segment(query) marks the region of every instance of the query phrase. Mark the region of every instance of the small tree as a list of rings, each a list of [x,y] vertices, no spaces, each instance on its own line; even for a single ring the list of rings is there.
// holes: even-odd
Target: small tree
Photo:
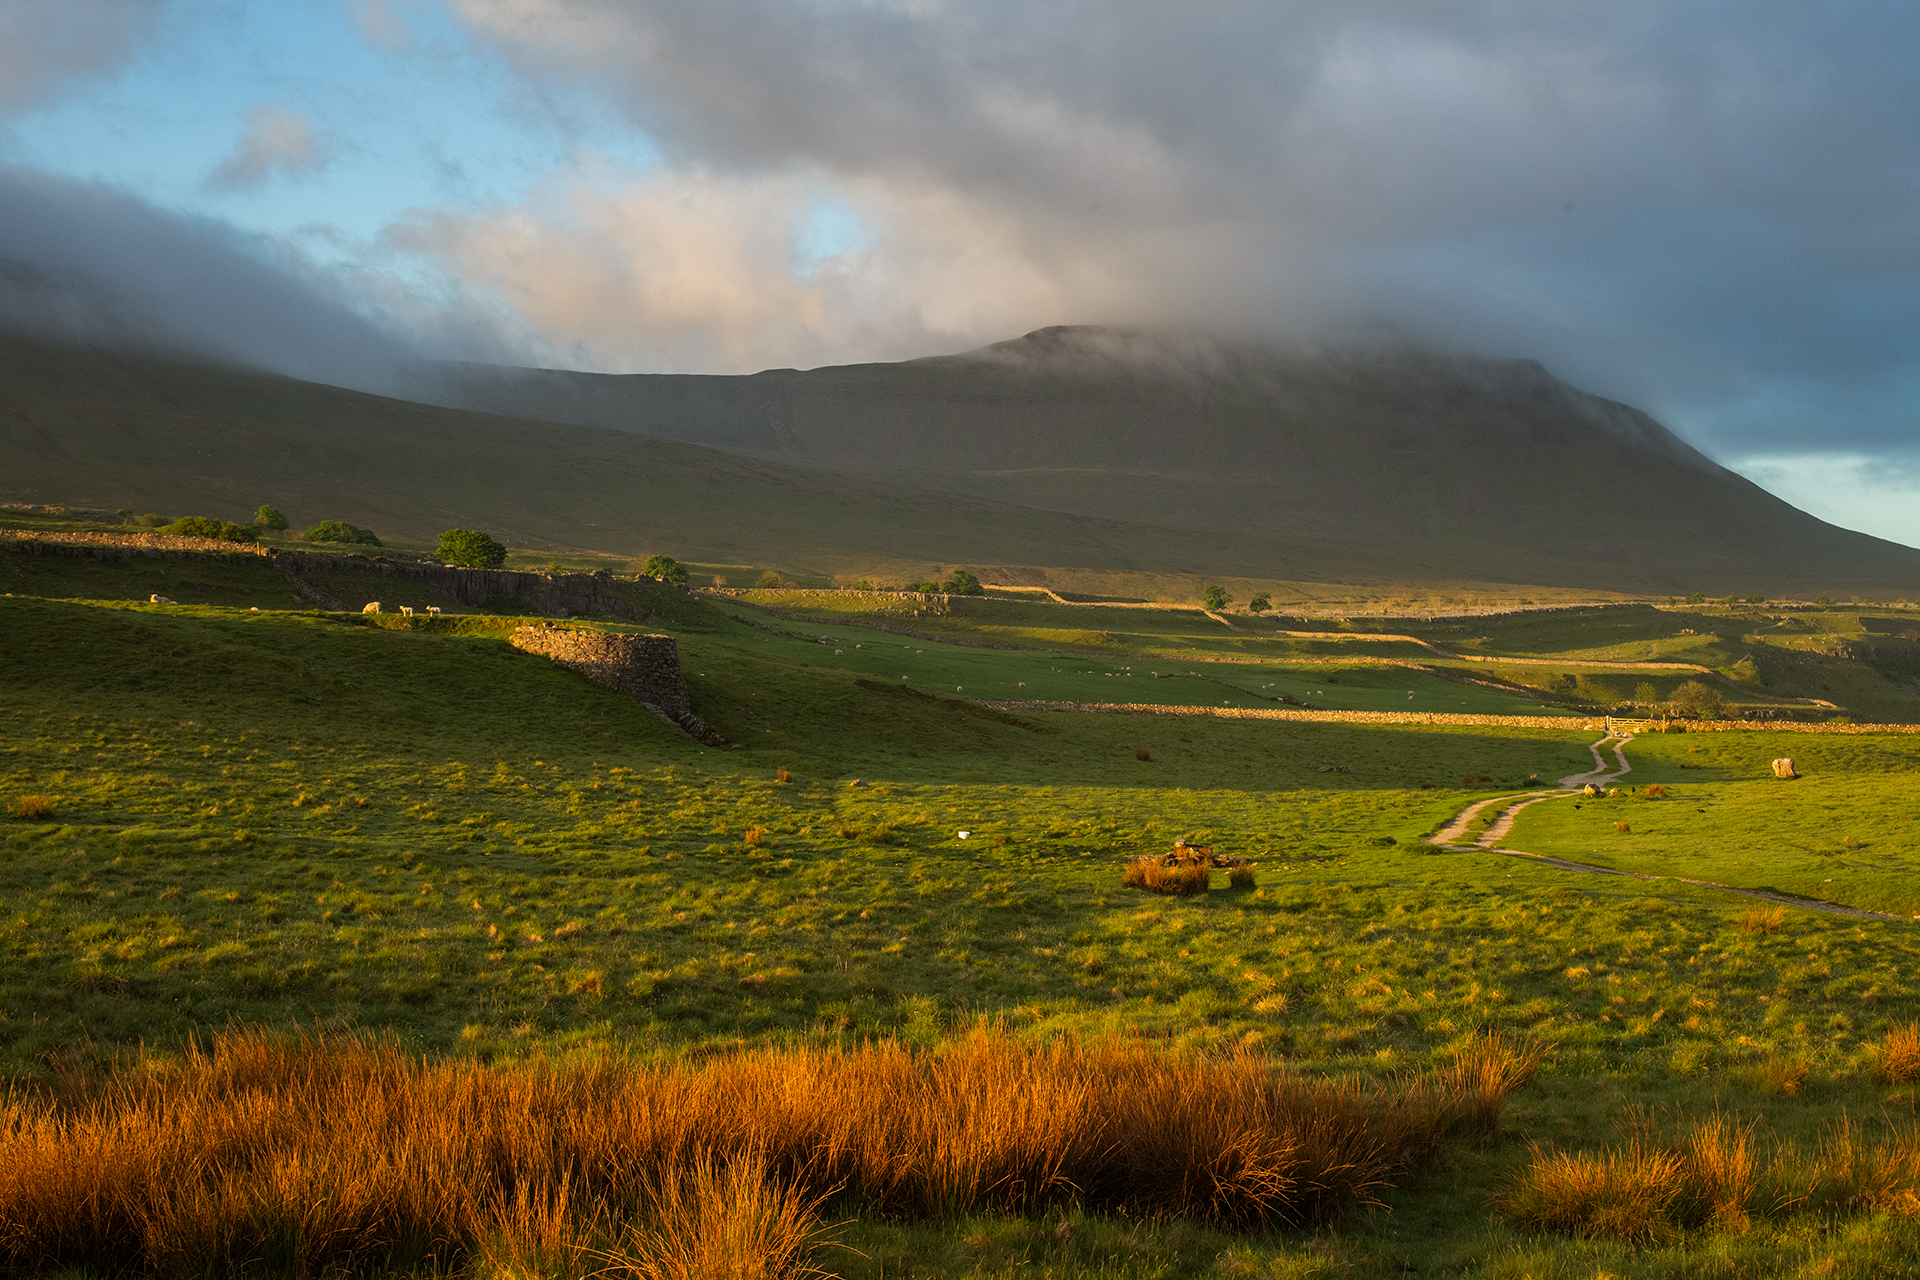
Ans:
[[[287,530],[290,526],[290,521],[280,510],[270,504],[262,504],[255,513],[252,522],[264,530],[278,532]]]
[[[949,594],[972,595],[984,595],[984,589],[976,576],[963,569],[954,569],[943,585],[943,590]]]
[[[1824,606],[1830,606],[1833,602],[1830,596],[1821,595],[1815,598],[1814,604]]]
[[[1697,680],[1689,680],[1678,687],[1674,692],[1671,703],[1675,713],[1689,719],[1717,719],[1723,710],[1725,703],[1718,692]]]
[[[1637,707],[1650,707],[1659,701],[1657,688],[1651,683],[1643,681],[1637,684],[1634,691],[1634,701]]]
[[[1271,608],[1270,593],[1261,590],[1253,595],[1248,604],[1248,610],[1256,614],[1263,613]]]
[[[483,531],[454,528],[442,532],[435,554],[443,563],[465,567],[498,568],[504,564],[508,553],[504,545]]]
[[[1232,597],[1222,588],[1217,585],[1207,585],[1203,591],[1203,601],[1207,609],[1217,611],[1225,608],[1232,603]]]
[[[1698,605],[1704,603],[1705,597],[1703,593],[1699,592],[1695,592],[1686,597],[1685,603],[1692,605]]]
[[[189,516],[179,518],[157,530],[165,535],[194,537],[233,542],[249,542],[258,541],[259,529],[252,525],[240,525],[205,517]]]
[[[666,583],[677,585],[685,585],[689,579],[689,571],[673,557],[660,554],[653,554],[648,557],[643,570],[644,576]]]
[[[769,569],[761,574],[756,583],[756,587],[764,589],[778,589],[787,587],[791,585],[787,579],[776,570]]]

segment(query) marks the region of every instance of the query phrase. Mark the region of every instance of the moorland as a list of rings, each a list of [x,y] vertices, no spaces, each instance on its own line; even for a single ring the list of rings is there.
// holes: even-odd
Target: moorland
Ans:
[[[0,1059],[11,1082],[0,1162],[0,1243],[11,1271],[724,1275],[728,1257],[847,1276],[1903,1275],[1920,1252],[1914,896],[1920,705],[1902,607],[1730,602],[1335,618],[1082,603],[1006,589],[982,595],[620,585],[649,620],[567,623],[674,635],[695,708],[732,746],[709,749],[630,699],[505,642],[525,612],[397,589],[372,558],[340,555],[325,582],[342,600],[387,600],[383,614],[315,610],[263,556],[61,554],[45,512],[43,544],[0,549],[0,779]],[[1628,772],[1530,806],[1499,844],[1431,841],[1455,813],[1592,772],[1609,712],[1660,725],[1622,743]],[[1163,897],[1123,885],[1125,864],[1180,840],[1255,862],[1254,885]],[[1714,693],[1717,721],[1673,716],[1689,682]],[[1688,880],[1778,894],[1765,903]]]

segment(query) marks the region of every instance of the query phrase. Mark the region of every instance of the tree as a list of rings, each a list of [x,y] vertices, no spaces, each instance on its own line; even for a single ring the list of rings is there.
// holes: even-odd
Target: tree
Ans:
[[[1650,707],[1659,701],[1657,688],[1651,683],[1643,681],[1637,684],[1634,691],[1634,702],[1637,707]]]
[[[252,522],[262,529],[277,532],[287,530],[290,526],[290,521],[280,510],[270,504],[262,504],[255,513]]]
[[[324,520],[306,529],[305,538],[311,542],[327,542],[378,547],[383,544],[371,531],[343,521]]]
[[[1671,701],[1675,713],[1689,719],[1717,719],[1724,707],[1723,700],[1718,692],[1697,680],[1689,680],[1681,685],[1674,691]]]
[[[1263,613],[1271,608],[1270,594],[1264,590],[1254,594],[1248,604],[1248,609],[1255,614]]]
[[[465,567],[498,568],[504,564],[508,553],[504,545],[483,531],[454,528],[442,532],[435,554],[443,563]]]
[[[206,517],[188,516],[179,518],[159,528],[158,533],[174,536],[197,537],[212,540],[239,542],[257,542],[259,531],[254,525],[239,525]]]
[[[1232,599],[1225,590],[1217,585],[1207,585],[1203,591],[1203,601],[1207,609],[1216,611],[1224,609],[1232,603]]]
[[[954,569],[943,585],[943,590],[949,594],[972,595],[984,595],[984,589],[976,576],[963,569]]]
[[[1830,606],[1833,602],[1830,596],[1821,595],[1815,598],[1814,604],[1825,606]]]
[[[653,554],[648,557],[643,570],[644,576],[666,583],[676,585],[685,585],[689,579],[689,571],[674,558],[660,554]]]
[[[761,574],[756,583],[757,588],[768,589],[781,589],[791,585],[787,579],[776,570],[769,569]]]
[[[1704,603],[1705,597],[1703,593],[1699,592],[1695,592],[1686,597],[1685,603],[1692,605],[1696,605]]]

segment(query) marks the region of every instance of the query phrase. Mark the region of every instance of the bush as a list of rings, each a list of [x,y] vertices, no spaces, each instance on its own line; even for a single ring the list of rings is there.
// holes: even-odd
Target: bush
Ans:
[[[689,574],[686,568],[675,559],[669,556],[658,554],[648,556],[643,569],[643,575],[658,581],[675,585],[685,585],[689,579]]]
[[[951,572],[942,588],[945,593],[952,594],[975,596],[984,594],[984,588],[975,575],[964,569],[956,569]]]
[[[1270,592],[1261,591],[1254,594],[1248,604],[1248,610],[1256,614],[1263,613],[1271,608]]]
[[[1232,603],[1232,597],[1222,588],[1217,585],[1208,585],[1203,590],[1202,597],[1205,607],[1210,610],[1219,610],[1224,609]]]
[[[1719,692],[1696,680],[1689,680],[1678,687],[1673,693],[1671,704],[1675,713],[1689,719],[1714,719],[1719,717],[1725,707]]]
[[[442,532],[435,554],[443,563],[465,567],[497,568],[504,564],[507,557],[507,547],[483,531],[454,528]]]
[[[756,587],[763,589],[779,589],[788,587],[792,584],[776,570],[767,570],[760,575],[756,582]]]
[[[343,521],[324,520],[306,529],[305,537],[310,542],[381,546],[381,540],[370,531]]]
[[[253,518],[253,523],[262,529],[277,532],[286,530],[291,526],[288,518],[277,508],[269,504],[262,504],[256,511]]]
[[[157,532],[166,535],[191,537],[234,542],[253,542],[258,540],[259,530],[255,525],[240,525],[205,517],[190,516],[179,518],[159,528]]]

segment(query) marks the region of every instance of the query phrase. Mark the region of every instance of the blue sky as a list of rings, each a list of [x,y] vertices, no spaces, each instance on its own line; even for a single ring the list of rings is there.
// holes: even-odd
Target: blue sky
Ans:
[[[1298,340],[1385,331],[1490,354],[1535,356],[1576,385],[1644,407],[1716,457],[1824,518],[1920,545],[1920,94],[1912,68],[1920,11],[1885,3],[1584,3],[1515,7],[1497,0],[1267,0],[1173,7],[1141,0],[703,0],[8,0],[0,19],[0,253],[78,272],[113,262],[116,282],[153,315],[258,362],[317,377],[369,348],[613,370],[738,371],[951,352],[1054,323],[1175,324]],[[275,329],[246,315],[299,315]]]

